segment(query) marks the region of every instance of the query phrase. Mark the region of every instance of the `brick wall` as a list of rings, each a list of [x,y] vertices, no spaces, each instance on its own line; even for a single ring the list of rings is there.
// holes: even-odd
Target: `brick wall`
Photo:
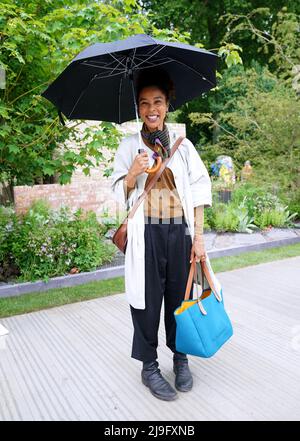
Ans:
[[[114,199],[110,188],[111,184],[111,179],[103,176],[103,166],[98,168],[92,168],[89,177],[85,176],[80,167],[74,173],[70,184],[65,185],[55,184],[51,184],[28,186],[15,186],[14,190],[15,208],[17,213],[24,213],[35,200],[40,199],[47,200],[54,209],[58,209],[62,205],[70,206],[73,211],[79,208],[86,210],[93,210],[99,220],[105,209],[114,217],[119,213],[124,211],[124,207],[120,206]],[[185,136],[185,124],[167,123],[168,127],[170,131],[171,143],[179,136]],[[125,136],[136,132],[136,122],[122,123],[118,128]],[[107,149],[103,149],[103,153],[109,157],[112,153]],[[90,123],[84,123],[82,127],[86,125]],[[76,147],[71,145],[72,149]]]

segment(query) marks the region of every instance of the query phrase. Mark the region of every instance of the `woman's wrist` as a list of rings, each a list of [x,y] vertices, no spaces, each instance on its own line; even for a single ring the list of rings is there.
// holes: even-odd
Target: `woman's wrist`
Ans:
[[[127,173],[127,175],[125,177],[125,181],[128,186],[133,187],[135,186],[136,180],[136,176],[130,169]]]
[[[127,177],[129,175],[131,177],[135,179],[136,179],[137,176],[134,174],[132,170],[128,170]]]
[[[131,191],[135,188],[136,182],[136,178],[134,174],[133,174],[131,170],[130,169],[124,179],[124,188],[126,197],[128,197]]]

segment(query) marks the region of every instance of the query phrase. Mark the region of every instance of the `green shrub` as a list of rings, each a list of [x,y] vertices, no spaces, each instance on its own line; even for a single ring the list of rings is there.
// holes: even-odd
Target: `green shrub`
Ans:
[[[289,203],[288,208],[290,212],[295,213],[295,215],[296,215],[294,220],[300,220],[300,201],[299,201],[294,200]]]
[[[212,229],[213,225],[213,220],[214,212],[212,207],[208,207],[204,209],[204,221],[203,230],[205,231],[209,231]]]
[[[296,217],[296,213],[290,214],[286,207],[281,207],[283,208],[278,207],[273,209],[265,209],[261,212],[257,211],[254,218],[255,224],[259,226],[259,228],[264,228],[268,226],[281,227],[292,226],[293,224],[292,220]]]
[[[259,228],[265,228],[266,226],[283,227],[290,227],[294,226],[294,221],[298,213],[291,213],[288,206],[283,204],[277,195],[268,192],[266,188],[255,186],[252,182],[247,182],[242,184],[237,184],[235,189],[232,193],[232,198],[230,203],[226,204],[218,202],[217,194],[213,192],[213,206],[205,211],[206,217],[206,221],[208,225],[207,229],[213,228],[218,231],[234,231],[250,233]]]
[[[250,216],[252,217],[256,211],[260,211],[266,208],[267,209],[275,206],[279,206],[280,202],[279,198],[275,195],[271,193],[264,187],[258,187],[249,182],[242,184],[238,185],[236,189],[232,192],[232,199],[231,203],[235,206],[238,207],[242,205],[246,207]]]
[[[42,279],[46,280],[50,277],[66,274],[73,268],[81,272],[93,270],[100,266],[106,261],[110,261],[115,253],[114,246],[103,239],[103,228],[98,222],[94,212],[85,212],[79,208],[73,215],[68,207],[63,207],[58,211],[53,211],[43,200],[34,203],[25,215],[21,217],[17,225],[12,246],[12,253],[21,273],[19,280],[31,280]]]
[[[103,209],[100,218],[99,228],[101,232],[101,234],[105,235],[111,228],[115,228],[119,227],[119,224],[116,218],[110,216],[109,211],[108,209]]]
[[[221,232],[230,231],[237,231],[238,226],[239,222],[236,213],[235,209],[229,204],[228,205],[221,203],[219,203],[214,211],[214,216],[213,223],[216,230]]]
[[[15,227],[16,219],[13,209],[2,206],[0,206],[0,261],[2,262],[9,255],[10,247],[11,243],[12,233]]]
[[[289,198],[285,199],[288,209],[291,213],[296,213],[295,219],[300,219],[300,188],[296,189]]]
[[[12,207],[6,207],[0,206],[0,280],[3,281],[9,278],[14,275],[18,274],[18,269],[16,266],[13,254],[12,253],[12,245],[14,241],[14,236],[17,225],[17,218]]]

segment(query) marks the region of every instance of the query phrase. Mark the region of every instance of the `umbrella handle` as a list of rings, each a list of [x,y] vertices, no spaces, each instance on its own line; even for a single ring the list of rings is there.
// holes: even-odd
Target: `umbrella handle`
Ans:
[[[145,171],[146,173],[151,174],[156,173],[159,169],[161,165],[162,161],[162,159],[160,156],[156,158],[156,164],[155,166],[151,168],[147,168]]]
[[[159,156],[155,158],[156,162],[156,164],[155,166],[151,168],[147,168],[145,171],[146,173],[151,174],[156,173],[159,169],[162,163],[162,158]],[[141,153],[145,151],[144,149],[138,149],[138,153]]]

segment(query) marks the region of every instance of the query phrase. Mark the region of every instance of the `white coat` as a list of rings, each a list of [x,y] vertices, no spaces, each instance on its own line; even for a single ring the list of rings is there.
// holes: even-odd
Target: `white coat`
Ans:
[[[176,187],[182,204],[185,218],[192,239],[194,236],[194,207],[201,205],[212,206],[211,181],[207,169],[191,141],[184,139],[167,165],[172,170]],[[128,220],[127,231],[127,245],[125,257],[125,292],[128,303],[137,309],[145,309],[145,270],[144,257],[145,253],[144,232],[144,200],[138,208],[133,218]],[[137,177],[135,189],[131,193],[127,201],[125,197],[123,181],[138,152],[139,144],[138,133],[122,139],[114,159],[114,167],[111,186],[115,199],[120,203],[125,205],[127,210],[130,210],[137,199],[144,189],[148,174],[143,173]],[[153,152],[142,140],[142,146],[149,155],[149,166],[153,166],[154,160],[152,156]],[[206,254],[206,260],[211,272],[209,260]],[[214,277],[215,284],[220,288],[218,282]]]

